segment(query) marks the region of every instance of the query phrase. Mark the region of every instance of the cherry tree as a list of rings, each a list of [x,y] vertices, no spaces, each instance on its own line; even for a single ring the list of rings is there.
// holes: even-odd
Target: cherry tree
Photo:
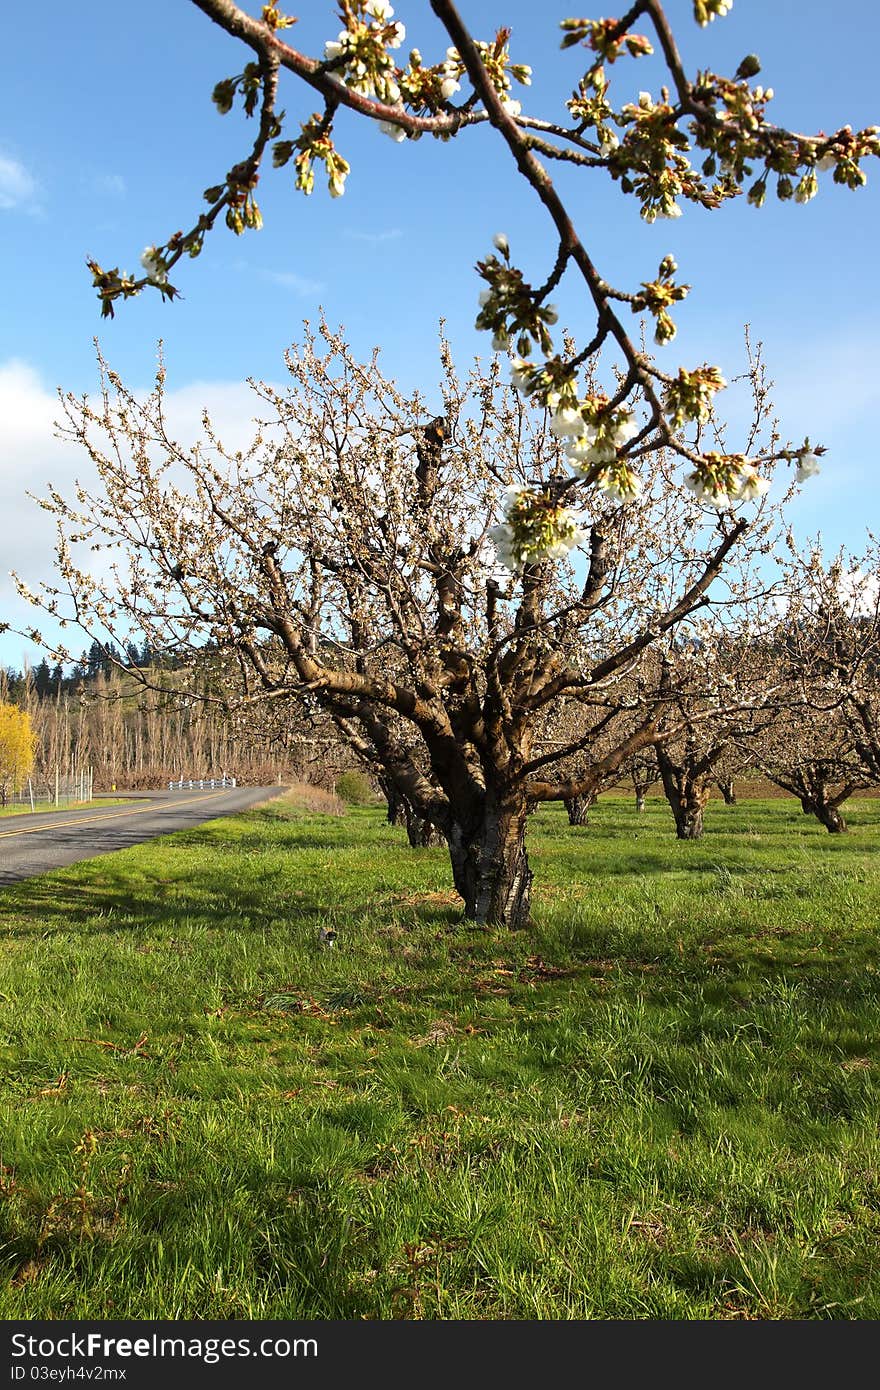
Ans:
[[[755,760],[770,780],[799,799],[805,814],[814,815],[830,833],[842,833],[848,828],[841,808],[854,793],[880,783],[880,552],[872,536],[863,555],[840,552],[826,563],[818,540],[799,548],[789,534],[782,604],[784,611],[775,639],[777,664],[784,670],[789,693],[777,716],[755,746]]]
[[[642,655],[715,601],[716,581],[744,549],[767,549],[774,519],[766,497],[775,465],[790,463],[799,482],[818,470],[822,447],[784,442],[778,430],[751,429],[738,448],[727,447],[715,407],[725,376],[710,363],[666,369],[645,348],[642,324],[652,323],[658,352],[675,339],[673,309],[689,293],[670,254],[643,280],[615,287],[602,275],[547,168],[559,160],[585,178],[610,177],[649,222],[679,216],[685,203],[711,210],[744,193],[758,207],[772,184],[781,200],[811,201],[821,172],[854,189],[866,181],[862,161],[880,151],[877,128],[804,136],[768,121],[769,88],[753,85],[761,64],[750,54],[730,79],[707,69],[688,77],[660,0],[637,0],[620,19],[563,21],[567,97],[562,121],[523,111],[532,69],[511,49],[511,30],[475,39],[450,0],[430,0],[446,48],[434,62],[413,48],[402,62],[405,29],[386,0],[341,0],[339,31],[314,58],[286,42],[295,20],[268,4],[256,19],[230,0],[192,1],[250,55],[242,70],[216,84],[213,100],[226,113],[240,100],[256,131],[249,149],[205,195],[206,208],[191,226],[145,248],[139,278],[89,262],[104,314],[145,290],[176,299],[172,276],[184,258],[198,256],[219,220],[237,235],[260,227],[256,188],[268,155],[310,195],[322,170],[331,196],[342,196],[350,167],[335,143],[342,118],[374,121],[395,143],[429,136],[456,142],[487,123],[547,215],[550,237],[543,279],[531,284],[503,232],[481,260],[478,327],[491,334],[495,364],[459,382],[445,347],[439,393],[404,396],[373,362],[356,362],[339,336],[324,328],[288,356],[292,385],[286,393],[256,388],[271,422],[246,451],[231,455],[209,428],[193,448],[169,436],[163,409],[163,375],[145,402],[105,368],[99,402],[66,400],[67,430],[91,454],[103,491],[46,499],[58,518],[60,584],[43,590],[43,604],[91,629],[132,626],[181,651],[208,639],[234,661],[240,704],[308,698],[323,707],[360,757],[381,766],[418,816],[443,831],[466,912],[477,921],[518,925],[528,920],[531,877],[525,847],[525,817],[535,804],[587,795],[655,740],[670,694],[659,689],[624,721],[606,753],[599,750]],[[559,333],[552,295],[567,275],[581,285],[593,320],[581,339]],[[587,710],[586,730],[564,747],[539,748],[551,710],[568,698]],[[657,94],[612,100],[612,73],[652,58],[663,72]],[[281,84],[318,96],[323,109],[291,124],[280,106]],[[115,568],[97,573],[77,557],[81,543],[117,553]],[[727,12],[731,0],[695,0],[694,16],[703,27]],[[765,422],[764,385],[752,367],[757,421]],[[507,359],[513,390],[501,386],[500,363]]]
[[[763,659],[762,613],[766,597],[755,575],[746,599],[741,583],[734,603],[719,604],[717,613],[699,618],[661,647],[649,651],[641,664],[645,699],[662,700],[664,710],[652,754],[680,840],[701,838],[705,808],[720,774],[730,767],[737,747],[766,722],[776,696],[772,670]]]
[[[635,794],[636,810],[640,813],[644,811],[647,796],[650,789],[660,781],[660,772],[657,764],[655,748],[649,746],[637,754],[630,760],[629,771],[629,777]]]
[[[814,816],[832,835],[846,832],[847,824],[841,807],[854,793],[871,785],[871,779],[854,746],[841,706],[835,703],[822,710],[817,710],[805,703],[797,703],[783,709],[757,743],[756,762],[770,782],[798,799],[804,814]]]
[[[405,396],[380,370],[378,358],[358,363],[339,334],[324,325],[288,354],[289,388],[254,386],[265,424],[246,451],[227,451],[206,418],[201,440],[186,447],[168,432],[161,375],[145,400],[106,368],[98,401],[65,397],[66,433],[89,453],[101,485],[70,500],[55,491],[43,502],[58,520],[57,566],[63,582],[43,587],[41,602],[55,618],[74,618],[102,643],[137,629],[157,648],[182,661],[206,639],[213,655],[228,653],[228,706],[268,709],[293,697],[321,708],[362,759],[380,769],[419,817],[443,832],[467,916],[517,926],[528,921],[531,878],[525,844],[528,811],[540,803],[594,794],[656,738],[669,693],[646,686],[639,669],[643,653],[697,615],[730,605],[758,582],[751,566],[773,543],[780,507],[763,494],[718,509],[674,482],[675,458],[664,450],[653,457],[650,486],[628,503],[608,489],[587,491],[583,509],[568,504],[580,465],[577,440],[555,434],[552,417],[501,380],[498,365],[459,378],[442,340],[441,413],[431,416],[421,395]]]
[[[681,216],[683,203],[713,210],[743,193],[759,208],[772,185],[779,199],[807,204],[818,192],[821,171],[853,190],[866,183],[863,160],[880,152],[878,127],[809,136],[785,129],[767,119],[773,89],[752,83],[762,68],[756,54],[746,55],[731,78],[706,69],[688,76],[661,0],[636,0],[621,18],[562,20],[562,49],[586,50],[586,66],[563,69],[565,118],[548,120],[523,110],[533,70],[511,50],[512,29],[504,25],[489,39],[474,38],[452,0],[430,0],[448,47],[433,63],[414,47],[402,61],[406,29],[387,0],[340,0],[340,29],[317,58],[302,52],[284,38],[298,21],[266,3],[257,19],[231,0],[192,0],[201,12],[251,55],[242,70],[217,82],[212,99],[224,115],[238,103],[257,128],[248,151],[203,195],[207,206],[191,227],[145,248],[140,277],[88,261],[104,314],[113,315],[115,304],[150,288],[171,301],[179,293],[169,277],[184,257],[197,257],[220,219],[237,235],[263,225],[255,194],[269,150],[274,168],[292,165],[297,189],[310,196],[321,169],[331,197],[342,197],[351,165],[335,144],[341,116],[372,122],[395,142],[420,139],[463,140],[472,128],[489,124],[548,217],[551,230],[546,278],[536,286],[527,281],[503,232],[477,267],[483,282],[477,326],[491,333],[494,350],[514,350],[513,370],[518,386],[553,413],[555,430],[581,439],[582,478],[628,499],[642,486],[637,464],[661,446],[671,450],[687,464],[692,485],[715,502],[764,485],[757,460],[700,447],[699,433],[725,380],[718,366],[705,364],[666,371],[650,359],[624,322],[632,312],[654,321],[656,343],[665,348],[676,335],[672,311],[688,294],[672,255],[663,255],[655,274],[628,288],[611,286],[596,265],[547,169],[557,160],[587,176],[604,174],[635,200],[646,222]],[[580,348],[561,345],[552,334],[559,314],[549,298],[569,271],[580,280],[595,317],[595,331]],[[642,65],[653,57],[661,67],[658,99],[643,89],[635,100],[612,99],[612,74],[633,61]],[[580,380],[580,368],[605,347],[616,356],[617,377],[610,392]],[[293,123],[279,105],[282,79],[319,100],[323,109]],[[776,451],[776,456],[796,461],[801,477],[817,470],[819,452],[805,444]],[[693,0],[693,16],[703,28],[730,11],[732,0]],[[635,429],[627,403],[637,398],[646,408]],[[683,427],[697,426],[697,440],[685,440]]]

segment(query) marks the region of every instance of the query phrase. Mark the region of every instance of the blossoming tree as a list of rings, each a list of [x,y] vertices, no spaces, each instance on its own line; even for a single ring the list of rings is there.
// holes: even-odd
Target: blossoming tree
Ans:
[[[515,396],[501,390],[497,369],[459,384],[447,356],[439,415],[420,396],[404,398],[373,364],[359,364],[329,331],[325,353],[311,340],[291,358],[292,393],[262,392],[277,425],[241,456],[229,456],[210,432],[200,449],[186,450],[167,434],[159,385],[146,405],[108,375],[100,404],[67,401],[69,430],[91,451],[105,494],[49,501],[62,526],[58,562],[77,617],[90,623],[132,622],[170,647],[208,638],[235,653],[248,700],[307,695],[327,708],[354,747],[383,766],[420,816],[443,830],[467,913],[479,921],[519,924],[528,918],[530,880],[523,835],[529,805],[583,794],[657,737],[659,709],[648,702],[607,754],[585,756],[641,654],[712,601],[713,587],[747,532],[760,544],[773,464],[794,463],[799,481],[816,471],[821,448],[785,443],[773,430],[731,451],[716,426],[714,402],[726,384],[720,368],[708,363],[666,369],[647,353],[632,314],[653,323],[658,349],[676,336],[672,310],[688,293],[669,254],[642,281],[616,288],[601,273],[548,169],[558,160],[585,177],[605,175],[635,200],[646,221],[678,216],[687,202],[710,210],[743,193],[759,206],[772,182],[780,199],[811,200],[821,171],[854,189],[866,180],[861,161],[880,150],[877,128],[807,136],[780,128],[766,118],[772,91],[752,83],[761,65],[749,54],[731,79],[707,70],[688,76],[660,0],[637,0],[620,19],[562,21],[563,48],[587,54],[571,78],[562,122],[531,115],[522,107],[532,68],[512,53],[508,27],[483,40],[473,36],[451,0],[430,0],[445,46],[433,62],[414,49],[403,60],[405,29],[386,0],[340,0],[341,27],[315,58],[286,41],[295,20],[270,3],[256,19],[230,0],[192,1],[250,55],[242,70],[214,87],[221,113],[241,101],[256,130],[250,149],[205,195],[206,208],[190,227],[146,248],[140,277],[89,263],[104,313],[146,289],[175,299],[172,277],[183,258],[197,256],[220,219],[237,235],[262,223],[255,193],[267,155],[309,195],[322,169],[331,195],[341,196],[350,167],[335,143],[342,116],[373,122],[394,140],[467,140],[469,129],[488,124],[547,214],[550,233],[545,279],[530,284],[503,232],[476,266],[482,283],[477,324],[510,360]],[[587,733],[566,749],[537,750],[548,712],[564,697],[596,708]],[[551,296],[567,274],[581,284],[592,320],[575,341],[560,336]],[[613,98],[611,72],[648,59],[656,45],[663,74],[657,97]],[[120,546],[128,557],[114,576],[99,578],[77,565],[70,531],[94,544]],[[282,80],[317,97],[322,108],[291,124],[279,106]],[[694,16],[702,26],[727,13],[731,0],[694,0]],[[556,768],[585,752],[578,777],[559,777]],[[44,601],[60,613],[61,593],[49,591]]]
[[[771,723],[784,697],[783,682],[767,655],[768,644],[759,618],[740,607],[740,621],[732,628],[698,626],[692,643],[682,646],[673,645],[658,664],[655,675],[658,691],[667,694],[666,721],[676,724],[677,730],[654,745],[657,766],[679,839],[692,840],[702,837],[704,812],[712,790],[721,780],[732,789],[733,770],[747,761],[749,744]],[[732,793],[729,789],[724,800],[729,802]]]
[[[665,445],[688,466],[690,485],[721,507],[732,495],[751,495],[766,484],[755,460],[700,446],[699,430],[725,382],[719,367],[707,364],[666,371],[650,360],[624,322],[631,311],[653,319],[657,344],[668,345],[677,333],[671,311],[688,293],[672,256],[663,256],[655,275],[630,288],[611,286],[597,267],[548,171],[554,160],[588,174],[605,174],[636,200],[646,221],[681,216],[683,202],[712,210],[747,191],[748,202],[760,208],[772,184],[779,199],[804,203],[816,196],[820,171],[854,190],[866,181],[862,160],[880,152],[877,127],[808,136],[776,126],[766,116],[773,89],[751,83],[762,67],[754,53],[743,59],[732,78],[707,70],[688,76],[661,0],[636,0],[621,18],[562,20],[562,48],[586,50],[586,67],[561,79],[571,88],[562,122],[531,115],[522,109],[533,68],[513,56],[509,26],[487,39],[474,38],[452,0],[429,0],[449,46],[431,63],[415,48],[403,59],[406,29],[387,0],[340,0],[341,28],[317,58],[303,53],[283,37],[298,21],[266,3],[257,19],[231,0],[192,0],[199,10],[252,54],[242,71],[217,82],[212,96],[219,112],[230,113],[238,99],[258,129],[249,151],[204,196],[207,207],[191,227],[145,249],[140,277],[89,262],[104,314],[113,314],[116,302],[151,288],[170,300],[178,293],[169,276],[184,256],[197,257],[220,217],[238,235],[263,224],[255,193],[268,152],[276,168],[293,164],[297,189],[309,195],[322,168],[332,197],[342,196],[351,166],[334,143],[341,114],[371,121],[395,140],[466,139],[469,129],[489,123],[549,217],[553,254],[544,283],[533,287],[515,263],[510,242],[502,233],[477,269],[484,282],[477,325],[491,333],[495,350],[513,349],[516,383],[554,414],[554,429],[576,441],[581,477],[626,501],[642,486],[638,462]],[[569,270],[579,277],[595,315],[595,330],[579,350],[565,351],[551,333],[558,313],[548,299]],[[612,67],[651,58],[656,47],[663,70],[658,100],[645,90],[634,100],[612,100]],[[293,127],[278,101],[283,76],[320,100],[323,109]],[[616,355],[618,372],[614,390],[583,389],[579,369],[605,346]],[[732,0],[693,0],[693,17],[703,27],[730,11]],[[781,451],[807,477],[819,464],[807,442]],[[512,496],[508,507],[511,526],[529,525],[523,503]],[[647,411],[636,427],[627,403],[638,396]],[[544,518],[548,547],[559,522]],[[683,430],[695,426],[698,438],[686,441]]]
[[[653,457],[650,486],[626,504],[603,488],[588,492],[583,510],[567,503],[580,462],[569,437],[557,438],[546,412],[501,380],[499,366],[459,379],[443,342],[442,414],[431,419],[421,395],[404,396],[373,361],[358,363],[339,334],[324,326],[288,354],[289,388],[257,387],[265,424],[246,452],[228,452],[209,427],[196,445],[184,448],[167,430],[161,377],[146,401],[106,370],[99,401],[65,398],[66,432],[89,452],[102,486],[69,501],[54,491],[44,504],[58,516],[60,585],[44,588],[42,602],[55,617],[75,615],[98,641],[136,629],[161,651],[186,659],[203,642],[233,658],[226,700],[239,708],[269,707],[293,697],[322,708],[365,762],[380,768],[417,815],[443,832],[466,913],[477,921],[520,925],[528,921],[531,878],[525,843],[528,810],[541,803],[594,794],[641,749],[678,726],[660,717],[677,692],[647,687],[639,666],[645,652],[715,605],[739,604],[761,579],[750,567],[772,545],[779,505],[760,495],[719,510],[674,483],[675,462],[668,450]],[[620,411],[617,428],[629,432],[629,418]]]
[[[830,833],[839,834],[848,828],[841,808],[855,792],[880,784],[880,552],[873,538],[862,555],[840,552],[826,563],[818,541],[799,548],[789,535],[789,556],[785,567],[783,616],[775,635],[776,661],[786,681],[787,695],[772,722],[752,746],[757,763],[770,780],[799,799],[805,814],[815,816]]]

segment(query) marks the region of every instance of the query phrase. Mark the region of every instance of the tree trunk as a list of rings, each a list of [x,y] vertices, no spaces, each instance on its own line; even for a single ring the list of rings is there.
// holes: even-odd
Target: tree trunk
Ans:
[[[805,814],[814,815],[831,834],[843,833],[847,832],[847,825],[844,817],[838,808],[823,800],[801,797],[801,803]]]
[[[679,804],[673,804],[672,808],[676,826],[676,833],[678,838],[684,840],[694,840],[700,838],[703,833],[703,806],[685,797]]]
[[[717,784],[726,805],[735,805],[737,801],[735,789],[734,780],[732,779],[719,780]]]
[[[563,800],[568,815],[569,825],[574,826],[587,827],[590,810],[597,800],[595,793],[588,793]]]
[[[409,845],[414,848],[421,847],[438,846],[445,843],[443,834],[436,826],[419,815],[408,798],[395,785],[392,779],[381,777],[379,781],[380,789],[387,802],[387,820],[389,824],[405,827]]]
[[[464,901],[466,917],[484,926],[505,926],[513,930],[529,926],[532,879],[525,846],[526,803],[500,804],[489,799],[476,826],[467,829],[454,822],[448,840],[455,886]]]
[[[636,809],[639,814],[644,811],[648,792],[658,779],[656,775],[635,769],[631,774],[631,778],[635,794]]]
[[[668,756],[658,750],[658,759],[664,791],[673,814],[677,837],[682,840],[694,840],[700,838],[703,832],[703,813],[709,794],[709,784],[691,774],[686,766],[678,767],[672,763]]]
[[[405,801],[390,777],[379,776],[378,780],[379,788],[387,803],[387,822],[391,825],[406,825]]]
[[[412,807],[408,800],[404,800],[405,822],[409,845],[414,848],[439,846],[445,843],[444,835],[433,823],[419,816]]]

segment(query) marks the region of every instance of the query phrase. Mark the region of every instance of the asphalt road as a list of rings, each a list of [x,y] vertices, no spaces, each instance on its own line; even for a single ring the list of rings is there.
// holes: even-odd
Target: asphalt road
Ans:
[[[239,787],[231,789],[141,793],[133,803],[92,809],[40,813],[0,818],[0,885],[6,885],[80,861],[126,848],[157,836],[188,829],[215,818],[240,812],[283,792],[283,786],[264,787]]]

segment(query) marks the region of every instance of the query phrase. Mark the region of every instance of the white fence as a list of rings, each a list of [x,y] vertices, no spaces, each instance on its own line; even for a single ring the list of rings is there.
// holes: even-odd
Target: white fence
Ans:
[[[168,786],[169,791],[212,788],[236,787],[237,783],[235,777],[224,777],[220,778],[204,779],[186,779],[178,781],[170,781]]]

